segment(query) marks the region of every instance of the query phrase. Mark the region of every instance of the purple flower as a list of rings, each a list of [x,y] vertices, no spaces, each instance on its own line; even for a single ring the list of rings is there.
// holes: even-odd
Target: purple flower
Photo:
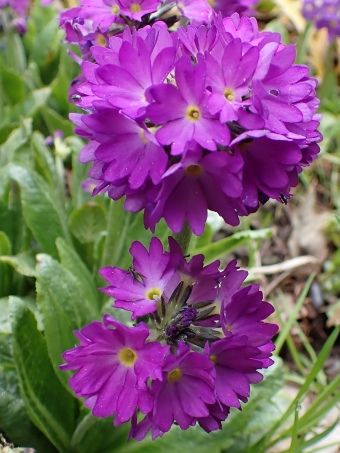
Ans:
[[[286,141],[283,137],[275,136],[276,140],[263,136],[252,137],[250,134],[245,134],[239,142],[235,141],[235,154],[240,153],[244,161],[243,172],[243,194],[242,198],[245,206],[250,212],[257,210],[259,201],[265,202],[267,199],[272,198],[282,202],[282,196],[289,200],[289,188],[297,185],[302,163],[302,155],[300,147],[292,141]]]
[[[327,28],[330,39],[340,35],[340,0],[325,0],[321,1],[313,0],[303,0],[302,12],[306,19],[312,21],[318,29],[325,27]]]
[[[241,408],[240,400],[246,402],[250,394],[250,383],[259,383],[264,377],[256,370],[262,367],[262,362],[255,358],[261,354],[258,348],[254,347],[246,336],[242,336],[234,335],[215,342],[210,345],[206,345],[205,352],[214,365],[216,374],[215,383],[215,390],[217,398],[224,406]]]
[[[149,177],[153,184],[159,184],[167,164],[167,156],[162,147],[160,147],[154,137],[144,126],[124,116],[117,111],[110,108],[103,108],[92,114],[79,117],[76,113],[70,116],[74,122],[84,126],[92,132],[93,146],[83,149],[80,156],[82,164],[93,160],[104,163],[102,171],[104,180],[115,185],[125,180],[132,189],[139,189]],[[78,128],[77,132],[82,133]]]
[[[209,98],[209,109],[212,114],[220,113],[220,119],[222,123],[238,120],[243,106],[243,99],[249,97],[250,93],[250,83],[256,70],[259,56],[259,52],[257,47],[247,48],[240,39],[236,38],[227,45],[220,57],[218,61],[208,53],[206,55],[207,69],[207,83],[211,90],[212,94]]]
[[[160,4],[162,0],[117,0],[117,3],[120,8],[122,14],[132,19],[140,21],[145,14],[155,12]]]
[[[163,216],[169,226],[173,231],[178,232],[182,229],[185,220],[187,219],[195,235],[202,235],[207,216],[207,209],[219,212],[226,222],[234,226],[239,223],[237,212],[240,202],[239,198],[242,192],[242,186],[239,174],[242,163],[242,159],[235,158],[227,153],[211,153],[203,156],[200,149],[195,152],[187,153],[180,163],[172,165],[164,174],[162,178],[160,190],[157,196],[155,206],[146,225],[152,229]]]
[[[103,33],[107,32],[110,27],[118,20],[119,8],[115,0],[81,0],[81,8],[79,11],[79,17],[92,22],[91,25],[94,31],[97,29]]]
[[[127,327],[105,314],[103,324],[99,322],[93,322],[74,334],[80,340],[80,345],[64,353],[62,357],[67,363],[60,366],[61,370],[77,370],[69,381],[70,386],[77,396],[85,398],[85,406],[91,409],[94,416],[101,417],[116,415],[114,423],[117,426],[131,419],[137,407],[145,414],[151,411],[154,403],[147,385],[147,380],[152,377],[161,377],[160,370],[169,348],[154,342],[146,342],[149,335],[149,329],[143,322],[134,327]]]
[[[106,267],[101,269],[100,273],[102,277],[110,283],[110,286],[101,289],[103,292],[116,299],[114,307],[125,309],[133,312],[132,319],[154,312],[169,281],[173,277],[175,268],[172,263],[171,256],[168,252],[163,252],[163,247],[158,238],[155,237],[151,240],[149,253],[137,240],[131,245],[130,252],[133,257],[133,267],[135,274],[130,275],[128,271],[115,267]],[[135,277],[141,277],[142,281]]]
[[[189,348],[180,342],[176,354],[170,354],[162,368],[163,372],[162,380],[153,380],[151,387],[151,391],[154,402],[153,410],[146,417],[129,435],[141,441],[146,432],[145,428],[152,430],[152,438],[155,438],[170,430],[171,426],[175,422],[179,425],[181,429],[185,430],[195,423],[197,418],[208,417],[210,412],[208,405],[215,402],[214,388],[213,363],[208,358],[196,352],[192,352]]]
[[[180,12],[185,18],[189,19],[195,23],[210,23],[213,16],[213,12],[212,8],[207,0],[176,0],[177,6]]]
[[[218,297],[221,304],[221,316],[220,320],[222,329],[227,336],[230,333],[241,335],[247,335],[249,342],[254,346],[261,346],[264,344],[277,333],[277,325],[262,322],[267,318],[273,313],[274,309],[268,302],[263,301],[263,295],[257,285],[252,285],[236,290],[235,286],[231,292],[227,279],[224,279],[219,290]]]
[[[220,123],[218,119],[209,113],[207,106],[208,98],[205,91],[206,81],[206,66],[204,61],[200,58],[196,66],[191,63],[189,57],[183,56],[176,64],[176,78],[177,90],[172,84],[164,84],[156,86],[150,89],[150,93],[155,101],[147,109],[147,117],[156,124],[164,124],[156,134],[156,138],[163,145],[171,145],[171,153],[175,155],[183,153],[186,149],[189,142],[193,140],[206,149],[213,151],[217,149],[217,145],[227,146],[230,141],[230,133],[228,128]]]

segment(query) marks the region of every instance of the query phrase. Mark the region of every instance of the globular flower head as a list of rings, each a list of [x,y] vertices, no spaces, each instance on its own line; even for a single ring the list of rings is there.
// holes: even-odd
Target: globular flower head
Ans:
[[[241,287],[247,273],[237,268],[234,260],[223,270],[219,270],[219,261],[204,266],[204,255],[197,255],[188,260],[174,239],[169,237],[169,251],[164,251],[160,239],[152,238],[149,249],[134,241],[131,247],[132,265],[128,270],[115,267],[102,268],[101,274],[110,284],[102,291],[116,299],[113,306],[132,312],[132,318],[137,323],[132,327],[127,327],[106,314],[104,323],[94,322],[75,333],[81,344],[63,354],[63,358],[67,363],[60,367],[65,370],[77,370],[69,382],[77,396],[85,398],[85,405],[90,408],[95,416],[115,415],[115,425],[132,420],[130,435],[140,441],[150,430],[154,439],[163,435],[176,422],[183,430],[198,424],[208,432],[220,428],[222,421],[228,417],[230,407],[241,408],[241,402],[246,402],[250,394],[250,384],[260,382],[262,378],[260,370],[268,367],[273,363],[270,357],[274,347],[271,340],[278,328],[263,321],[272,311],[272,307],[262,300],[262,294],[256,285]],[[137,410],[146,415],[137,423]]]
[[[83,75],[72,88],[72,99],[88,113],[71,116],[77,126],[76,133],[91,141],[80,154],[81,162],[94,162],[89,176],[98,182],[93,194],[106,190],[109,196],[116,200],[125,196],[125,209],[136,212],[144,209],[144,225],[153,231],[162,217],[173,231],[178,233],[186,221],[197,236],[203,233],[208,210],[216,211],[228,224],[235,226],[239,223],[239,217],[255,211],[270,198],[282,202],[289,201],[291,188],[297,185],[299,172],[317,156],[321,135],[317,129],[320,117],[316,112],[318,101],[315,95],[317,81],[309,76],[308,67],[294,64],[295,47],[282,44],[279,33],[259,32],[254,18],[234,14],[230,17],[216,16],[212,25],[191,25],[170,35],[166,27],[158,23],[144,29],[130,31],[126,28],[122,35],[111,37],[106,47],[91,46],[92,61],[82,63]]]

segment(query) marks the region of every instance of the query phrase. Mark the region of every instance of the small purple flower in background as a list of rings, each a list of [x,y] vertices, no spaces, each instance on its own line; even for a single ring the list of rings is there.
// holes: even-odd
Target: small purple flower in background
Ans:
[[[331,39],[337,36],[340,36],[340,0],[303,0],[302,12],[305,18],[310,21],[313,22],[318,29],[325,27],[328,31],[329,37]]]
[[[17,14],[21,16],[25,16],[27,13],[30,5],[30,1],[28,0],[0,0],[0,8],[11,7],[13,11]]]
[[[173,238],[169,238],[169,251],[164,251],[160,240],[154,237],[151,241],[149,251],[137,241],[131,245],[132,266],[127,270],[109,266],[101,269],[101,274],[110,285],[100,290],[116,299],[113,307],[130,311],[137,322],[133,327],[125,326],[108,315],[104,315],[104,323],[93,322],[75,334],[81,343],[62,355],[66,363],[60,366],[62,370],[77,370],[68,383],[79,398],[85,398],[85,406],[92,410],[93,415],[101,417],[115,415],[115,425],[132,420],[130,436],[141,441],[150,430],[154,439],[163,435],[175,423],[185,430],[197,423],[208,432],[221,428],[221,422],[227,418],[230,407],[241,408],[241,401],[246,402],[250,394],[250,384],[260,382],[263,378],[259,370],[269,367],[273,362],[270,357],[274,347],[271,339],[277,331],[277,326],[263,321],[273,312],[273,307],[263,300],[257,285],[241,286],[248,273],[238,269],[233,260],[223,271],[219,270],[219,260],[204,267],[204,255],[193,256],[189,262]],[[144,419],[137,423],[137,410],[145,414]],[[143,317],[143,322],[138,322],[138,317]]]

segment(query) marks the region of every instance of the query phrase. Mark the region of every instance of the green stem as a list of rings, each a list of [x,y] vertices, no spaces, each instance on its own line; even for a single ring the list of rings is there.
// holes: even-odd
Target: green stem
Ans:
[[[189,247],[190,242],[192,235],[192,231],[187,221],[186,220],[182,229],[179,233],[173,234],[173,236],[180,246],[184,255],[186,255]]]

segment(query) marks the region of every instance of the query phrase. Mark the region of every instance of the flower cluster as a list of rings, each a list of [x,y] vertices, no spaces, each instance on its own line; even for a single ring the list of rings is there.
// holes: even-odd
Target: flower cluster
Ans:
[[[340,35],[340,0],[304,0],[302,12],[306,19],[312,21],[318,29],[325,27],[327,28],[330,39]]]
[[[89,176],[98,182],[93,194],[107,189],[109,197],[116,200],[125,195],[125,209],[136,212],[144,209],[144,225],[153,231],[158,221],[163,217],[174,232],[180,232],[186,219],[195,234],[202,234],[209,209],[218,213],[230,225],[238,225],[240,216],[256,211],[259,205],[270,198],[286,203],[290,196],[290,189],[298,184],[298,173],[318,155],[321,134],[317,131],[319,116],[315,113],[319,102],[315,95],[316,79],[310,78],[307,66],[294,65],[295,47],[282,44],[278,33],[258,31],[256,19],[236,14],[226,18],[215,17],[212,25],[190,25],[170,34],[165,24],[161,22],[136,30],[125,29],[124,33],[110,38],[105,46],[93,45],[89,50],[92,58],[82,63],[82,74],[72,87],[72,99],[88,113],[70,115],[76,126],[76,133],[90,141],[80,154],[80,162],[94,162]]]
[[[108,315],[104,316],[103,322],[94,322],[75,333],[81,344],[62,354],[66,363],[60,366],[62,370],[77,370],[68,382],[77,396],[85,398],[85,405],[98,417],[115,416],[114,422],[116,426],[131,420],[130,436],[140,441],[151,429],[153,439],[163,435],[175,423],[185,430],[197,423],[208,432],[221,428],[221,422],[227,418],[230,408],[241,408],[241,401],[246,402],[249,396],[250,384],[260,382],[263,376],[257,371],[272,364],[270,357],[274,347],[270,340],[277,330],[277,326],[262,321],[273,312],[272,306],[264,301],[257,285],[241,286],[248,272],[238,269],[233,261],[221,272],[218,260],[204,267],[202,255],[196,255],[188,262],[174,239],[169,237],[170,251],[164,251],[161,242],[156,238],[152,238],[149,251],[137,241],[133,243],[130,250],[134,262],[128,271],[115,267],[104,267],[100,272],[109,285],[101,290],[115,299],[114,307],[130,311],[136,324],[130,327],[119,322]],[[138,409],[146,416],[137,424]]]

